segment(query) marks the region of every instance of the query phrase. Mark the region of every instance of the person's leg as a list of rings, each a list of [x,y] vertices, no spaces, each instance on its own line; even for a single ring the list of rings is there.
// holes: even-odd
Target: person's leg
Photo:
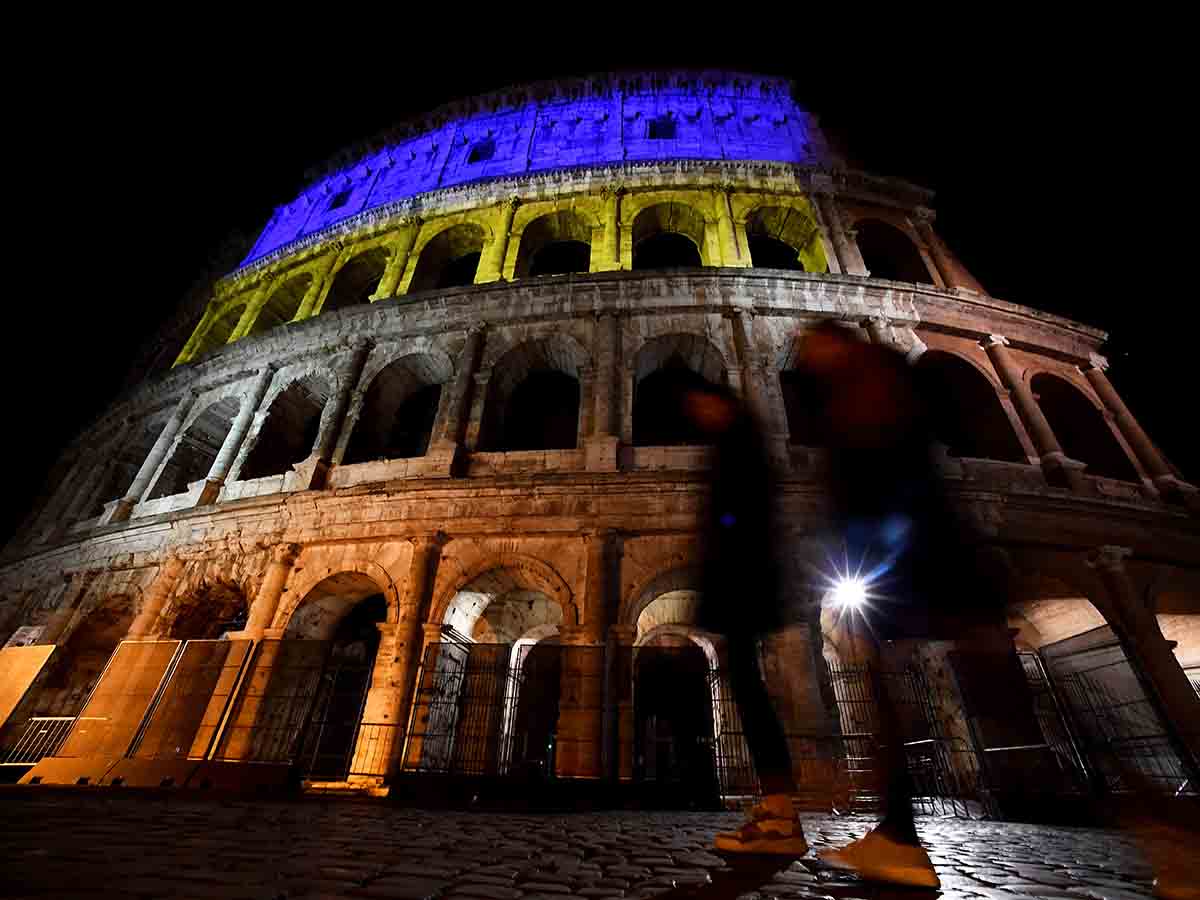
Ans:
[[[751,812],[749,821],[737,831],[718,834],[715,842],[717,849],[736,852],[775,853],[798,856],[807,852],[807,845],[793,802],[795,786],[786,739],[762,678],[755,636],[733,634],[727,639],[727,659],[729,678],[734,700],[742,722],[742,727],[764,798]]]
[[[898,715],[894,702],[881,679],[877,684],[879,758],[883,765],[886,780],[884,817],[875,830],[900,843],[919,845],[912,809],[912,803],[914,791]]]

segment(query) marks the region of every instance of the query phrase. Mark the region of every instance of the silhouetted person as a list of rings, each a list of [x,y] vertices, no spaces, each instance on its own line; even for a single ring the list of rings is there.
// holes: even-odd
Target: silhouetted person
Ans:
[[[715,845],[720,850],[802,856],[808,849],[793,803],[795,787],[786,739],[762,678],[757,644],[763,635],[783,627],[774,480],[760,425],[727,390],[698,381],[683,397],[684,410],[693,424],[711,439],[714,454],[710,498],[704,515],[701,605],[697,620],[700,626],[725,637],[729,680],[764,797],[738,831],[716,835]]]

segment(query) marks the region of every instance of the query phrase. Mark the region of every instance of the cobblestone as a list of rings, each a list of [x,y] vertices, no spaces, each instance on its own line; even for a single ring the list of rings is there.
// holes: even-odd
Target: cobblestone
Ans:
[[[478,900],[561,900],[565,897],[650,898],[682,885],[706,885],[726,864],[710,851],[713,834],[738,822],[736,813],[612,812],[547,815],[421,811],[377,802],[311,798],[292,802],[207,799],[98,790],[0,789],[0,858],[5,859],[0,896],[82,898],[181,897],[268,900],[335,898],[474,898]],[[1150,872],[1129,835],[1112,830],[924,819],[918,825],[943,883],[942,897],[948,900],[1020,900],[1023,896],[1061,900],[1130,900],[1150,897]],[[818,867],[811,857],[772,874],[742,899],[923,900],[933,892],[891,892]],[[873,820],[860,816],[810,816],[804,821],[812,850],[841,845],[869,830]]]

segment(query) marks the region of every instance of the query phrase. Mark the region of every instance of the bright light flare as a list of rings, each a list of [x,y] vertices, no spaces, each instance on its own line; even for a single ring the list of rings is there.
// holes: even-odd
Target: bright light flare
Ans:
[[[836,579],[831,593],[831,602],[838,608],[845,611],[853,611],[861,608],[867,603],[867,586],[861,578],[856,575],[854,576],[840,577]]]

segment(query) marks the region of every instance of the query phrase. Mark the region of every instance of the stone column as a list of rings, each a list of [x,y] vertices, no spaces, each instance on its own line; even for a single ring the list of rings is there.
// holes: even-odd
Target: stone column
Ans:
[[[827,227],[842,272],[849,275],[869,276],[869,272],[866,268],[858,249],[844,227],[836,199],[829,193],[816,193],[815,197]]]
[[[514,197],[500,202],[499,219],[493,237],[480,264],[475,280],[477,284],[501,280],[502,274],[514,212],[519,201]]]
[[[1133,554],[1129,548],[1103,545],[1087,561],[1101,578],[1120,619],[1115,628],[1131,664],[1151,703],[1161,717],[1168,735],[1180,753],[1191,778],[1200,778],[1200,700],[1158,626],[1154,612],[1143,600],[1126,570],[1125,559]]]
[[[269,365],[258,370],[243,397],[242,404],[205,479],[205,483],[196,506],[208,505],[216,502],[233,462],[236,458],[256,413],[274,377],[275,369]]]
[[[427,456],[441,461],[430,460],[430,467],[446,475],[451,474],[455,461],[461,453],[464,445],[474,382],[484,344],[484,327],[478,324],[468,331],[465,344],[459,358],[453,381],[449,385],[450,394],[443,406],[445,419],[434,424],[433,437]]]
[[[618,321],[614,313],[606,311],[598,315],[594,326],[592,396],[592,430],[585,442],[586,464],[589,471],[616,471],[618,442],[614,397],[614,378],[617,370],[618,334]]]
[[[107,516],[102,519],[102,524],[127,521],[133,508],[141,499],[164,460],[195,399],[195,394],[191,391],[186,391],[179,401],[125,495],[109,511]]]
[[[371,296],[372,301],[385,299],[395,296],[406,267],[421,221],[418,217],[408,217],[401,220],[401,227],[397,234],[386,269],[375,291]]]
[[[475,372],[470,412],[466,427],[464,445],[467,450],[473,451],[478,450],[488,394],[488,387],[492,373],[491,369]]]
[[[634,704],[634,645],[636,637],[636,626],[629,624],[611,625],[608,632],[608,644],[610,655],[609,675],[610,685],[609,692],[615,716],[613,747],[616,775],[620,781],[631,781],[634,775],[636,728]]]
[[[621,186],[607,186],[601,190],[604,201],[604,232],[602,246],[598,264],[594,267],[596,271],[607,271],[619,269],[621,265],[620,252],[620,235],[619,212],[622,190]]]
[[[351,399],[360,379],[363,368],[373,346],[369,340],[361,340],[355,343],[349,356],[339,373],[337,392],[332,399],[332,408],[317,441],[315,450],[316,464],[310,488],[323,488],[332,464],[333,453],[344,426]]]
[[[718,232],[721,249],[721,264],[727,267],[748,267],[751,260],[745,259],[738,244],[733,222],[729,196],[733,189],[732,185],[719,185],[714,196],[714,210],[717,218]]]
[[[1088,367],[1081,370],[1113,417],[1117,427],[1157,489],[1166,496],[1174,495],[1194,510],[1200,510],[1200,493],[1177,477],[1166,460],[1134,417],[1107,377],[1108,360],[1097,354],[1091,354]]]
[[[183,348],[176,359],[174,365],[180,365],[190,361],[194,355],[197,346],[213,321],[215,310],[215,303],[210,301],[203,314],[201,320],[197,325]]]
[[[622,387],[620,400],[621,406],[621,428],[620,435],[621,443],[627,446],[633,446],[633,404],[636,381],[636,374],[632,365],[626,365],[621,369]]]
[[[269,292],[273,282],[273,276],[268,273],[247,302],[243,313],[230,336],[228,344],[239,340],[247,334],[253,325],[258,315],[269,299]]]
[[[290,543],[281,543],[272,547],[269,552],[269,559],[261,585],[251,605],[245,629],[239,633],[231,633],[231,637],[261,640],[266,630],[271,627],[295,561],[301,549],[299,545]]]
[[[1020,370],[1009,352],[1007,339],[1000,335],[991,335],[983,345],[1001,381],[1007,389],[1042,463],[1043,469],[1049,480],[1055,476],[1075,490],[1084,490],[1086,486],[1083,477],[1083,464],[1069,458],[1065,455],[1029,386],[1021,377]]]
[[[744,309],[735,308],[729,320],[732,330],[733,344],[742,369],[742,392],[746,403],[752,414],[765,426],[770,434],[786,433],[786,423],[781,424],[772,420],[771,411],[761,378],[761,366],[759,356],[753,341],[752,328],[753,316]]]
[[[301,321],[311,316],[314,308],[322,295],[331,270],[336,263],[340,255],[340,247],[338,252],[330,253],[313,271],[313,280],[303,298],[295,316],[292,321]]]
[[[185,561],[176,556],[168,556],[162,563],[153,581],[144,594],[142,607],[131,625],[127,634],[128,639],[146,638],[155,636],[157,632],[157,625],[163,609],[171,595],[178,580],[185,566]]]

